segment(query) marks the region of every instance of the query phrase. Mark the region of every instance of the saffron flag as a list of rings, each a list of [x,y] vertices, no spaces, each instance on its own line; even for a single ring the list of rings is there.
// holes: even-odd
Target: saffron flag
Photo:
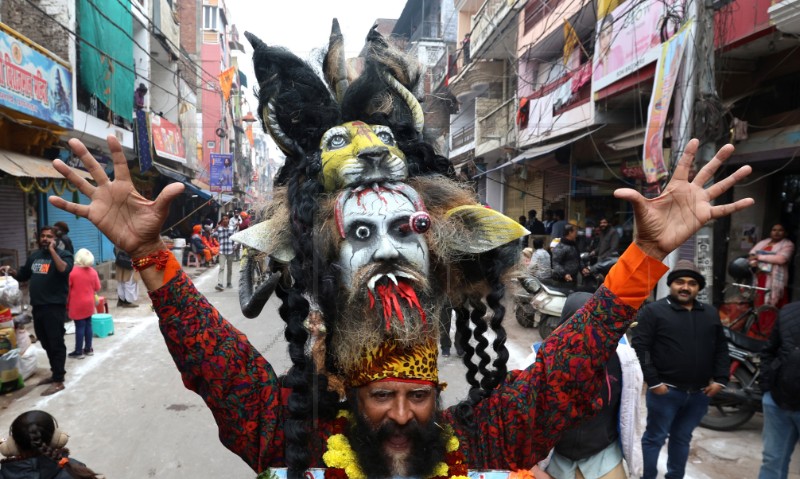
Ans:
[[[226,102],[229,100],[232,86],[236,71],[236,67],[232,67],[222,72],[219,76],[219,80],[222,91]]]
[[[254,147],[254,139],[252,125],[248,125],[247,129],[245,130],[246,136],[250,143],[251,147]]]
[[[568,19],[564,18],[564,36],[563,59],[565,66],[569,63],[570,58],[575,50],[580,44],[580,40],[576,31],[570,23]]]
[[[622,0],[599,0],[597,4],[597,17],[598,21],[605,17],[609,13],[619,6],[622,2]]]

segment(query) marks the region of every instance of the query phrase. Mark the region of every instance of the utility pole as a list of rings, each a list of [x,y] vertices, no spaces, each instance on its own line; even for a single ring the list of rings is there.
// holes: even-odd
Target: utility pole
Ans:
[[[695,131],[694,115],[697,110],[697,99],[716,98],[714,47],[714,10],[710,0],[690,0],[687,4],[686,19],[694,17],[694,21],[690,28],[689,40],[686,45],[685,58],[679,82],[675,85],[675,93],[671,153],[673,170],[689,141],[697,136],[701,143],[694,160],[696,172],[711,159],[716,151],[715,139],[698,137],[703,131]],[[712,261],[713,241],[713,225],[705,225],[683,245],[665,258],[664,263],[672,269],[680,256],[678,252],[683,251],[685,257],[693,251],[693,259],[706,279],[707,285],[698,296],[698,300],[710,302],[709,294],[713,289],[713,265]],[[669,293],[665,277],[659,281],[657,295],[660,299]]]

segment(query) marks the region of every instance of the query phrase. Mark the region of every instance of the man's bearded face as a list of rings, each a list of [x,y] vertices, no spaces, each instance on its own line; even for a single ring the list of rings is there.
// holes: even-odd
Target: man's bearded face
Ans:
[[[373,423],[364,411],[356,407],[353,413],[355,423],[347,435],[362,470],[367,477],[383,478],[396,477],[429,477],[436,465],[445,460],[446,450],[446,438],[441,428],[437,426],[438,418],[438,409],[428,421],[423,423],[415,418],[402,425],[388,417],[379,423]],[[397,449],[393,443],[408,443],[410,447]]]
[[[407,197],[395,191],[381,189],[359,191],[346,200],[340,212],[343,236],[338,263],[341,272],[343,288],[338,309],[340,314],[335,333],[348,340],[335,341],[338,355],[344,366],[359,359],[365,347],[374,347],[388,336],[410,343],[426,338],[435,331],[435,317],[425,312],[431,311],[433,302],[428,290],[429,253],[424,235],[416,232],[409,225],[410,217],[418,211]]]

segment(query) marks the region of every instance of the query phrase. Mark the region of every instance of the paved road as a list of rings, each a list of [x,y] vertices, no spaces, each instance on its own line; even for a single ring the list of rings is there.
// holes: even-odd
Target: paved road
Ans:
[[[44,409],[54,414],[71,437],[69,446],[75,456],[111,479],[140,479],[145,477],[179,479],[222,477],[251,478],[255,475],[239,458],[220,445],[212,416],[197,396],[183,388],[181,380],[165,348],[146,297],[141,297],[139,309],[113,309],[116,333],[108,338],[95,338],[95,356],[80,360],[68,359],[67,390],[44,399],[38,395],[44,387],[32,386],[48,375],[46,357],[40,356],[41,368],[23,390],[0,397],[0,431],[4,431],[19,413],[32,409]],[[760,458],[760,418],[756,417],[742,431],[719,433],[698,429],[692,450],[687,478],[700,479],[713,478],[756,477]],[[259,318],[247,319],[240,314],[236,290],[214,291],[217,270],[190,269],[197,285],[232,323],[247,335],[253,345],[282,373],[288,368],[282,322],[276,313],[277,301],[271,300]],[[529,351],[529,345],[539,338],[535,331],[518,327],[511,314],[506,324],[511,367],[524,367]],[[444,394],[444,404],[449,405],[464,397],[466,389],[459,357],[442,358],[441,376],[449,385]],[[790,478],[800,479],[800,458],[795,457]],[[73,344],[74,336],[67,336],[68,345]]]

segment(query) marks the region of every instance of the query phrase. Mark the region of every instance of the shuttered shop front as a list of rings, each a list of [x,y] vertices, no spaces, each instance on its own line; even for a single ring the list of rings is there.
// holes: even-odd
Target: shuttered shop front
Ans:
[[[4,257],[0,259],[3,264],[9,264],[7,251],[15,251],[18,263],[17,266],[23,265],[27,258],[25,195],[18,187],[11,185],[0,185],[0,226],[0,248]]]

